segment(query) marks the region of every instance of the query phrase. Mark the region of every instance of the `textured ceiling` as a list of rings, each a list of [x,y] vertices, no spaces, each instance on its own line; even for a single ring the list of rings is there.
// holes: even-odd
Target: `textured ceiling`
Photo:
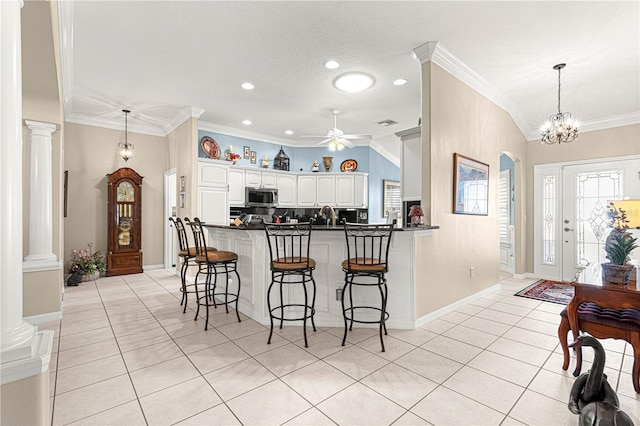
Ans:
[[[270,140],[294,144],[308,143],[297,136],[303,134],[325,134],[333,125],[330,108],[341,109],[337,126],[347,133],[369,134],[382,144],[398,140],[393,133],[416,126],[420,115],[420,64],[409,55],[413,49],[429,41],[437,41],[453,58],[473,71],[488,91],[497,95],[528,139],[534,139],[540,125],[557,109],[557,74],[551,66],[564,61],[568,64],[562,74],[562,110],[572,112],[588,129],[640,122],[640,2],[341,2],[307,1],[297,2],[82,1],[62,3],[63,36],[68,40],[63,50],[65,108],[67,119],[122,127],[122,107],[131,108],[131,129],[154,129],[161,134],[194,106],[204,110],[200,118],[204,126],[232,129],[238,133],[251,132]],[[342,93],[332,86],[333,79],[347,71],[363,71],[376,78],[373,88],[358,94]],[[342,64],[338,70],[327,70],[323,64],[331,58]],[[399,123],[387,128],[376,123],[389,118]],[[251,92],[239,87],[246,80],[256,85]],[[399,88],[391,82],[400,77],[409,81]],[[246,118],[254,122],[250,127],[241,124]],[[283,134],[288,128],[296,132],[292,137]]]

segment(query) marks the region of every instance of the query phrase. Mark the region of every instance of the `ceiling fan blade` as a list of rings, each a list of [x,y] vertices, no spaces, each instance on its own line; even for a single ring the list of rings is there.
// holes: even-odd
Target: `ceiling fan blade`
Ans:
[[[318,143],[318,145],[324,144],[332,141],[333,139],[334,138],[330,138],[326,139]]]
[[[353,148],[355,145],[350,141],[348,139],[340,138],[339,141],[341,143],[346,147],[349,148]]]
[[[372,136],[371,135],[359,134],[349,134],[347,135],[342,135],[342,138],[356,140],[371,140],[372,138]]]
[[[325,138],[328,136],[326,135],[301,135],[298,137],[305,138]]]

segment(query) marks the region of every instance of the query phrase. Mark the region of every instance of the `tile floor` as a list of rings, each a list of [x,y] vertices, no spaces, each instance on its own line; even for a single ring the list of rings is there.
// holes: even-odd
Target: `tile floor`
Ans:
[[[347,347],[340,346],[342,329],[322,329],[310,334],[309,349],[304,349],[300,327],[286,327],[267,345],[268,328],[245,317],[238,324],[234,313],[227,314],[220,308],[210,319],[211,327],[205,332],[203,319],[194,322],[192,309],[182,315],[178,278],[165,270],[153,270],[144,274],[107,278],[66,288],[63,320],[39,326],[56,331],[50,377],[53,424],[122,425],[218,425],[286,425],[577,425],[579,419],[566,408],[573,377],[561,369],[562,357],[556,334],[561,306],[512,296],[516,291],[534,281],[504,278],[498,291],[412,331],[391,329],[386,339],[387,352],[381,354],[375,329],[356,329],[349,335]],[[623,342],[607,340],[607,373],[624,409],[640,425],[640,398],[633,390],[630,374],[632,363],[630,347]]]

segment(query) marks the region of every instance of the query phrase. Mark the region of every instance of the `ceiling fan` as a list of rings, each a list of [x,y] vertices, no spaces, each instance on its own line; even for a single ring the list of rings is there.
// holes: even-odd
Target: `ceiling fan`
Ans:
[[[340,150],[345,147],[352,148],[355,146],[350,140],[370,140],[372,139],[371,135],[355,134],[346,134],[341,130],[337,128],[337,115],[341,112],[337,109],[332,109],[330,110],[334,117],[334,126],[326,135],[303,135],[300,137],[311,138],[326,138],[319,143],[319,145],[329,143],[328,147],[330,151]]]

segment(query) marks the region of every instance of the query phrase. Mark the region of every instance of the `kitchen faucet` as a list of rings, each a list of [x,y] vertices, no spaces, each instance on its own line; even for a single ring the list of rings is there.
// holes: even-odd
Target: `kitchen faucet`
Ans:
[[[335,228],[336,224],[336,217],[335,210],[330,205],[326,205],[322,207],[319,212],[319,216],[325,215],[324,214],[324,212],[327,207],[330,211],[332,224]],[[328,225],[328,220],[327,222],[327,227]]]

